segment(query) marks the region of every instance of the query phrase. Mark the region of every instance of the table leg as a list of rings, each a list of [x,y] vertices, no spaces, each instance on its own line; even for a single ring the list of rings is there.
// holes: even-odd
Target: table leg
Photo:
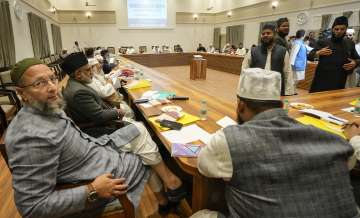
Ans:
[[[205,209],[207,205],[208,193],[209,193],[208,186],[207,178],[197,173],[197,174],[193,176],[193,183],[192,202],[192,212],[194,213],[202,209]]]

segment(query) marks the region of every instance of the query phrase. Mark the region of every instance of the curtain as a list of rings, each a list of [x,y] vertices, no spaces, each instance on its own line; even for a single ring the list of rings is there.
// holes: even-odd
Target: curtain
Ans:
[[[47,30],[46,21],[40,17],[32,13],[28,13],[29,24],[31,37],[33,46],[34,56],[38,58],[44,58],[50,56],[50,49],[48,35]]]
[[[357,38],[357,42],[359,42],[360,40],[360,27],[358,30]],[[360,11],[357,13],[359,13],[358,15],[359,23],[359,27],[360,25]]]
[[[54,24],[51,24],[52,36],[54,49],[54,53],[57,54],[61,54],[62,48],[62,43],[60,27]]]
[[[275,21],[268,21],[264,22],[261,22],[260,25],[259,32],[258,41],[259,45],[261,41],[261,37],[262,29],[264,26],[264,25],[270,23],[268,24],[272,24],[276,27],[277,26],[277,22]]]
[[[330,14],[324,14],[326,15],[322,15],[321,30],[325,30],[328,29],[330,24],[332,15]]]
[[[239,25],[235,26],[227,26],[226,29],[226,39],[227,43],[230,43],[230,45],[236,45],[234,46],[238,47],[240,43],[243,43],[244,33],[244,25]]]
[[[216,49],[220,49],[220,45],[221,43],[220,39],[221,33],[221,29],[219,28],[214,28],[214,34],[213,41],[213,45],[215,48]]]
[[[16,63],[14,62],[16,61],[15,54],[15,47],[13,31],[10,13],[9,2],[7,1],[1,1],[0,4],[0,68],[6,68],[11,66]]]
[[[353,11],[345,11],[347,12],[343,12],[343,16],[346,16],[344,17],[350,18],[350,17],[353,13]]]

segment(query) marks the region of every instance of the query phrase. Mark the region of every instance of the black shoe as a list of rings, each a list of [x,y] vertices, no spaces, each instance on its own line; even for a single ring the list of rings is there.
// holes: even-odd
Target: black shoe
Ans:
[[[167,190],[166,195],[169,201],[169,202],[173,203],[177,203],[181,200],[186,197],[187,193],[185,188],[184,185],[182,185],[176,189],[173,190],[169,189]]]
[[[177,205],[178,204],[174,203],[168,201],[167,204],[163,205],[159,204],[158,207],[158,213],[161,215],[165,215],[169,213],[173,208],[177,206]]]

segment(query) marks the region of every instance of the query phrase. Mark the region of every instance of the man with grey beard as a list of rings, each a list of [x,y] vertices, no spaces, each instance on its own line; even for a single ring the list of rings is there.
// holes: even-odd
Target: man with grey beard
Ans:
[[[144,184],[148,182],[161,206],[173,205],[179,202],[186,194],[180,179],[169,170],[163,161],[156,145],[143,125],[139,123],[132,123],[110,134],[95,139],[81,131],[62,109],[62,101],[58,93],[58,81],[53,72],[39,60],[34,58],[27,58],[15,64],[11,72],[11,79],[16,85],[16,90],[22,98],[24,105],[10,124],[7,130],[5,141],[9,166],[12,172],[13,185],[16,205],[22,217],[46,218],[69,217],[98,217],[108,204],[119,204],[114,198],[126,194],[136,208],[139,203],[140,197],[144,190]],[[56,184],[77,184],[86,181],[91,183],[72,188],[60,190],[56,189]],[[167,189],[166,196],[162,191],[164,185]]]
[[[113,108],[113,106],[104,102],[100,95],[93,89],[88,86],[92,83],[93,73],[86,57],[83,53],[73,53],[66,57],[61,65],[62,69],[70,76],[66,87],[63,92],[64,97],[67,106],[66,109],[67,114],[77,123],[84,132],[94,137],[98,137],[105,134],[110,134],[119,128],[115,121],[121,121],[124,115],[124,111],[121,109]]]

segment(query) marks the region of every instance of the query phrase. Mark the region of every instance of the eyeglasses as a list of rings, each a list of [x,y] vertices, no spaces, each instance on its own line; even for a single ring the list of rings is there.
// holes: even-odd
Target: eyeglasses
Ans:
[[[49,79],[42,79],[35,81],[31,84],[29,85],[21,86],[21,88],[24,88],[32,86],[32,87],[40,89],[46,87],[48,84],[50,80],[53,84],[57,84],[58,82],[58,78],[54,75],[52,76],[50,76]]]

